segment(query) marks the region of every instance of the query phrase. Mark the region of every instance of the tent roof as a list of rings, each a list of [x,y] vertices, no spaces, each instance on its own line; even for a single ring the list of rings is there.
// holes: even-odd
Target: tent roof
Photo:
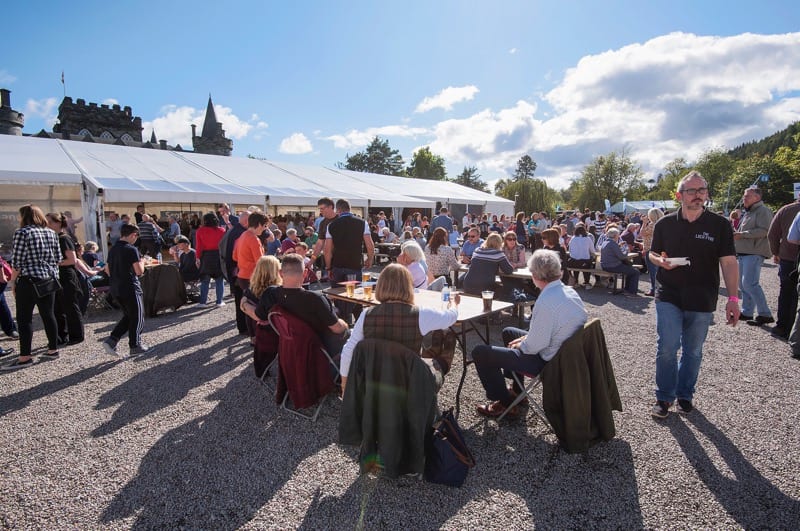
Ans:
[[[109,202],[136,202],[141,201],[217,203],[223,198],[232,203],[264,203],[264,195],[260,193],[221,178],[198,165],[188,163],[175,152],[159,150],[57,140],[79,168],[82,174],[98,188],[103,190],[105,200]]]
[[[637,211],[646,211],[654,207],[668,210],[675,209],[679,206],[674,200],[646,200],[644,201],[626,201],[625,206],[626,212]],[[610,210],[613,212],[623,212],[623,202],[618,202],[612,205]]]
[[[7,184],[44,185],[56,184],[63,185],[75,185],[82,183],[82,176],[60,145],[52,140],[46,139],[8,135],[0,135],[0,182]]]
[[[501,207],[510,205],[513,211],[513,201],[486,193],[448,181],[434,180],[424,180],[406,177],[390,176],[340,169],[336,169],[335,172],[345,175],[349,175],[360,181],[375,184],[387,190],[392,194],[409,194],[415,197],[448,203],[480,205],[492,205]]]

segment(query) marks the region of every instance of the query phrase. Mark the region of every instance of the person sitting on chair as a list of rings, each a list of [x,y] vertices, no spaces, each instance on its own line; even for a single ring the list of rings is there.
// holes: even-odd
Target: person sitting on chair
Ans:
[[[350,337],[342,350],[341,362],[342,386],[342,396],[344,394],[349,368],[356,345],[364,338],[383,339],[400,343],[415,352],[421,352],[423,336],[434,330],[432,359],[429,365],[436,381],[437,389],[441,387],[444,377],[450,369],[455,349],[455,334],[441,334],[456,322],[458,315],[459,294],[455,294],[449,307],[445,309],[419,307],[414,304],[414,289],[410,272],[400,264],[390,264],[380,273],[375,290],[375,297],[382,304],[369,308],[361,313],[355,324]]]
[[[277,304],[293,315],[307,322],[317,333],[330,356],[334,357],[340,353],[347,338],[348,326],[342,319],[338,318],[332,304],[322,293],[303,289],[304,271],[303,257],[293,253],[284,256],[280,270],[283,286],[269,286],[261,295],[258,304],[255,304],[246,297],[242,299],[241,310],[256,321],[267,321],[271,307]]]
[[[514,387],[507,389],[505,381],[504,371],[518,371],[530,375],[538,375],[548,361],[554,357],[564,341],[585,324],[588,318],[583,302],[573,288],[564,285],[561,281],[561,262],[557,252],[541,249],[534,252],[528,263],[533,282],[541,291],[531,315],[529,331],[511,327],[505,328],[502,333],[504,347],[488,345],[477,345],[471,353],[480,379],[490,403],[477,405],[478,414],[490,417],[498,417],[504,412],[521,390]],[[513,417],[518,415],[518,405],[507,415]]]

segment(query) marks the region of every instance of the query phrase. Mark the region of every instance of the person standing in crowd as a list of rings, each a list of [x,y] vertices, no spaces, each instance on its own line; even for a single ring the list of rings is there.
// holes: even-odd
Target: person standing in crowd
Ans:
[[[142,253],[148,255],[152,258],[156,258],[161,249],[161,238],[158,230],[150,215],[142,214],[142,221],[137,224],[139,231],[139,247]]]
[[[436,228],[441,227],[445,229],[448,234],[453,231],[453,221],[449,214],[447,207],[441,207],[439,215],[435,216],[432,220],[429,226],[429,230],[428,234],[430,235]]]
[[[327,231],[324,246],[324,254],[326,269],[332,282],[342,282],[347,280],[348,275],[356,275],[356,278],[361,278],[362,267],[368,269],[372,266],[374,255],[374,245],[367,222],[354,216],[350,210],[350,202],[344,199],[339,199],[336,203],[336,210],[338,217],[327,225]],[[353,310],[352,304],[341,305],[342,316],[347,320]],[[366,262],[362,264],[362,247],[366,247],[367,255]]]
[[[114,211],[109,214],[109,218],[105,225],[108,232],[108,238],[112,246],[113,246],[120,237],[120,228],[124,223]]]
[[[237,216],[232,214],[229,205],[226,203],[220,203],[217,208],[218,226],[222,227],[225,232],[232,229],[240,222]]]
[[[773,218],[768,231],[768,239],[774,263],[778,264],[778,273],[780,289],[778,298],[777,321],[771,332],[773,336],[787,340],[795,318],[798,302],[797,281],[793,274],[797,269],[798,245],[788,240],[789,231],[795,218],[800,211],[800,200],[796,200],[779,209]]]
[[[248,229],[237,240],[232,255],[238,269],[236,281],[243,294],[249,286],[250,279],[259,258],[264,255],[264,249],[260,237],[266,230],[267,217],[259,212],[252,212],[248,218]],[[248,317],[246,324],[248,334],[251,338],[255,338],[255,323]]]
[[[771,257],[770,246],[767,236],[772,218],[772,211],[762,202],[762,191],[757,188],[749,188],[744,192],[743,199],[744,212],[739,227],[734,234],[735,245],[740,275],[740,288],[743,295],[741,313],[741,319],[747,321],[748,325],[759,326],[774,322],[766,297],[760,285],[760,273],[764,258]],[[759,312],[756,317],[755,311]]]
[[[137,225],[143,221],[145,213],[145,208],[143,204],[140,204],[136,206],[136,210],[134,214],[136,225]]]
[[[196,248],[197,258],[200,263],[200,277],[201,283],[199,304],[204,305],[208,303],[208,295],[211,279],[214,279],[216,294],[216,307],[224,307],[224,285],[220,259],[219,244],[226,231],[218,225],[218,218],[214,213],[210,212],[203,216],[203,226],[196,231]],[[236,220],[238,226],[238,217]]]
[[[649,259],[658,266],[656,299],[657,349],[655,374],[656,388],[656,401],[651,414],[657,418],[666,418],[676,397],[680,412],[689,414],[693,409],[693,397],[702,359],[702,350],[717,303],[721,269],[728,296],[725,312],[726,323],[735,327],[740,317],[738,293],[738,267],[732,227],[725,218],[711,212],[704,207],[708,192],[708,184],[699,172],[693,170],[679,181],[676,196],[680,206],[676,212],[665,216],[655,224]],[[689,258],[689,265],[676,265],[669,260],[673,258]],[[678,349],[682,349],[680,362],[677,355]]]
[[[117,304],[121,307],[123,314],[120,320],[112,331],[109,337],[102,342],[103,347],[109,355],[118,356],[117,344],[127,332],[129,341],[130,355],[152,353],[155,349],[142,343],[141,336],[144,325],[144,311],[142,289],[139,279],[144,273],[144,264],[138,251],[133,245],[139,235],[139,227],[132,225],[127,225],[121,228],[121,238],[109,251],[106,267],[106,271],[110,279],[110,290]]]
[[[528,331],[518,328],[506,327],[502,333],[504,347],[488,345],[479,345],[473,348],[472,355],[479,378],[490,402],[476,406],[478,414],[489,417],[498,417],[506,410],[521,391],[515,385],[510,389],[506,387],[505,377],[506,371],[518,371],[533,375],[540,374],[545,365],[555,356],[563,343],[587,322],[588,316],[583,303],[576,291],[562,283],[561,261],[556,252],[542,249],[534,252],[527,265],[534,283],[541,291],[533,308]],[[518,405],[507,414],[512,418],[519,415]]]
[[[65,225],[64,230],[67,235],[72,239],[73,243],[77,243],[78,239],[76,233],[78,223],[79,224],[83,221],[83,217],[75,219],[73,216],[71,211],[64,211],[63,214]]]
[[[169,228],[166,237],[168,245],[173,245],[176,243],[175,238],[181,235],[181,228],[179,224],[175,215],[170,215],[168,218]]]
[[[649,252],[652,241],[654,227],[656,222],[665,215],[660,209],[654,207],[650,209],[644,219],[643,225],[640,231],[640,235],[642,239],[642,252],[649,276],[651,287],[650,291],[645,294],[648,296],[654,296],[656,287],[656,276],[658,268],[649,258]]]
[[[239,216],[239,223],[232,228],[226,235],[224,249],[220,248],[225,266],[226,278],[228,280],[230,291],[234,298],[237,330],[240,335],[248,335],[247,321],[247,317],[240,307],[241,301],[244,293],[236,281],[237,266],[233,256],[233,252],[236,242],[247,229],[250,211],[242,211]]]
[[[57,233],[61,254],[61,259],[59,263],[59,279],[62,289],[56,292],[54,311],[58,325],[59,344],[75,345],[84,341],[84,326],[80,307],[83,294],[83,290],[76,265],[76,256],[75,243],[66,231],[67,226],[66,219],[61,213],[48,213],[46,217],[49,228]]]
[[[47,352],[41,357],[45,359],[55,359],[59,358],[58,345],[58,328],[54,312],[55,291],[37,293],[34,285],[46,280],[56,280],[58,276],[58,265],[61,260],[61,251],[56,233],[47,228],[47,218],[38,206],[28,204],[19,209],[20,227],[14,232],[11,264],[12,272],[9,282],[16,302],[17,322],[20,345],[19,357],[13,363],[3,366],[1,370],[13,370],[25,368],[35,364],[31,355],[33,334],[32,321],[34,305],[38,310],[44,326],[48,342]]]
[[[5,291],[12,275],[11,266],[0,256],[0,327],[7,336],[14,339],[18,339],[19,337],[17,326],[9,308],[5,296]],[[13,349],[4,349],[0,347],[0,357],[13,352]]]
[[[325,260],[323,255],[327,233],[327,227],[337,216],[334,201],[328,197],[324,197],[319,199],[317,204],[320,215],[318,219],[319,221],[317,232],[318,236],[317,242],[313,245],[311,255],[312,261],[318,261],[317,266],[321,269],[325,270]],[[324,282],[329,280],[327,271],[323,271],[322,280]]]

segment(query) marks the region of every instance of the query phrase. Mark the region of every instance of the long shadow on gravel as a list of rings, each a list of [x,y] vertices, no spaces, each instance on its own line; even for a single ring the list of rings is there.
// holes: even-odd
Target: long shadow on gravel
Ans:
[[[85,368],[79,371],[71,373],[61,378],[55,380],[44,382],[31,388],[6,396],[0,397],[0,416],[4,415],[10,412],[22,409],[26,407],[35,400],[48,396],[80,384],[84,381],[95,377],[119,364],[120,360],[112,360],[100,364]],[[57,361],[45,363],[59,363]]]
[[[299,421],[290,415],[276,416],[276,408],[249,371],[244,370],[229,381],[226,387],[213,392],[207,400],[220,402],[208,415],[198,417],[166,433],[143,457],[137,475],[120,490],[100,517],[100,522],[135,529],[237,529],[252,519],[255,514],[280,491],[281,487],[291,479],[302,461],[332,443],[335,435],[330,423]],[[286,506],[285,511],[296,510]]]
[[[462,488],[452,488],[405,477],[394,480],[360,476],[343,495],[336,497],[316,495],[299,529],[308,530],[330,528],[382,529],[391,528],[421,529],[506,527],[512,529],[542,528],[547,529],[581,529],[590,527],[616,529],[638,529],[643,527],[631,447],[627,442],[617,439],[597,445],[584,454],[571,455],[531,433],[525,424],[508,424],[477,437],[468,430],[465,434],[478,462]],[[501,507],[492,500],[498,490],[511,502]],[[486,522],[475,520],[476,515],[486,516]],[[458,514],[463,510],[473,515]]]
[[[136,374],[124,383],[105,393],[99,398],[96,409],[101,410],[121,403],[108,421],[94,429],[90,434],[94,437],[101,437],[112,433],[141,418],[171,405],[184,398],[189,391],[230,371],[249,360],[250,356],[241,356],[243,352],[251,353],[249,346],[244,350],[235,348],[240,341],[238,336],[213,343],[207,343],[201,348]],[[196,338],[198,344],[206,337],[213,337],[207,330],[189,336],[201,336]],[[229,355],[212,362],[213,356],[224,349],[228,350]],[[161,345],[159,349],[166,349],[168,345]],[[137,363],[133,359],[125,363]],[[153,356],[164,355],[157,352]]]
[[[743,456],[741,452],[725,434],[705,417],[700,411],[695,410],[686,416],[672,415],[674,419],[669,425],[669,429],[700,478],[732,518],[745,529],[796,529],[800,518],[800,502],[785,495],[767,479]],[[727,468],[722,470],[713,462],[689,427],[685,422],[689,422],[716,447]],[[786,451],[796,451],[795,447]],[[729,472],[735,477],[731,478]]]

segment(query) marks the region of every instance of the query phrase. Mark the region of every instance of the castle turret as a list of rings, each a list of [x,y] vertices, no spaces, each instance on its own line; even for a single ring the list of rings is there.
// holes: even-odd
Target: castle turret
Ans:
[[[0,89],[0,134],[22,136],[22,129],[24,125],[24,115],[21,113],[11,108],[10,95],[11,91],[7,89]]]
[[[217,122],[217,120],[210,94],[209,96],[205,119],[200,137],[196,135],[196,127],[192,125],[192,141],[195,152],[200,153],[219,155],[230,156],[233,148],[233,140],[225,138],[225,133],[220,122]]]

